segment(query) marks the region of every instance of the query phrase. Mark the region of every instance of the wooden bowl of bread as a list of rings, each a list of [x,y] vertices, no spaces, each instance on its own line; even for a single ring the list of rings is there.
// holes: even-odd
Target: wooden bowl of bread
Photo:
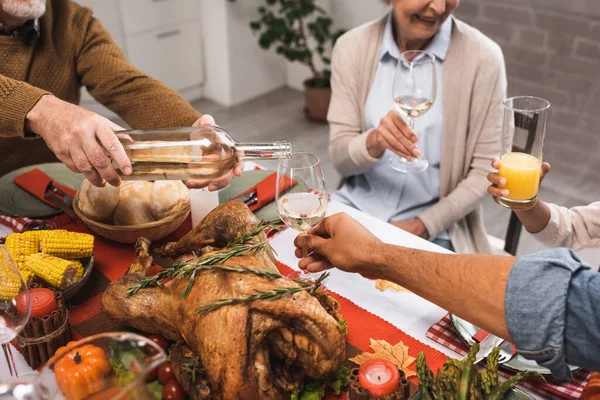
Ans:
[[[135,243],[138,237],[144,237],[152,241],[163,238],[173,232],[184,222],[190,210],[189,189],[180,181],[123,181],[119,187],[107,185],[102,188],[95,187],[86,180],[74,198],[73,207],[75,214],[94,232],[103,237],[122,243]]]

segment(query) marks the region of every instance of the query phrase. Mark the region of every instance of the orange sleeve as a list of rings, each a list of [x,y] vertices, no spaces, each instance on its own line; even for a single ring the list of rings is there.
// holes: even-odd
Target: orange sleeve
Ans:
[[[202,115],[195,110],[175,91],[137,69],[125,58],[121,50],[112,40],[108,32],[102,27],[101,23],[92,16],[90,11],[82,8],[85,12],[79,25],[85,30],[81,47],[77,55],[77,71],[82,83],[95,99],[117,114],[135,129],[183,126],[189,126]]]
[[[39,100],[43,96],[50,93],[44,90],[28,84],[28,83],[10,78],[0,75],[0,136],[5,137],[17,136],[26,137],[25,126],[26,116]]]

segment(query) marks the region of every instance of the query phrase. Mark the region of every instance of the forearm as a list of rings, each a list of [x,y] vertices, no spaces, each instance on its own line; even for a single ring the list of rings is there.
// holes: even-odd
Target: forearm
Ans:
[[[516,258],[484,255],[452,255],[433,253],[380,243],[377,250],[371,253],[376,255],[375,266],[381,278],[395,282],[424,298],[494,334],[509,340],[511,340],[505,320],[505,291],[509,273]]]
[[[348,130],[339,130],[340,128],[334,128],[334,124],[330,122],[332,133],[329,149],[333,165],[342,176],[346,177],[366,172],[378,162],[379,158],[373,157],[368,150],[367,140],[372,130],[361,133],[357,132],[355,133]]]
[[[534,238],[550,247],[567,247],[575,250],[588,247],[596,247],[600,246],[600,202],[596,202],[585,206],[580,206],[571,208],[561,207],[554,204],[543,204],[548,211],[547,219],[544,228],[537,232],[533,232]],[[544,216],[538,218],[547,218]]]
[[[524,211],[515,211],[516,214],[521,222],[528,232],[533,234],[538,233],[545,229],[550,219],[550,210],[547,204],[540,199],[532,209]]]
[[[95,99],[124,119],[128,124],[137,129],[160,128],[191,125],[200,117],[200,113],[194,110],[189,103],[173,90],[134,67],[124,56],[122,52],[99,22],[88,15],[86,34],[77,61],[77,72],[81,78],[81,82]]]
[[[0,75],[0,136],[8,137],[9,136],[17,136],[26,137],[26,116],[41,98],[49,92],[30,85],[25,82],[13,79]]]
[[[141,129],[166,128],[180,126],[191,126],[201,115],[186,101],[178,94],[160,82],[146,75],[121,86],[113,91],[99,94],[100,102],[124,119],[132,128]],[[92,92],[93,96],[97,96],[97,92]]]

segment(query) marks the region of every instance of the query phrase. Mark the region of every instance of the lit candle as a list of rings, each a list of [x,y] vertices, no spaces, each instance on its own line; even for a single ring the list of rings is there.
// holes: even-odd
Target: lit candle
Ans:
[[[56,300],[54,294],[51,290],[44,288],[29,289],[29,301],[31,304],[31,311],[30,318],[41,317],[48,315],[52,312],[57,310]],[[28,299],[24,292],[17,297],[17,309],[22,314],[26,313],[28,305]]]
[[[359,371],[359,383],[361,387],[369,391],[371,396],[380,397],[394,393],[398,387],[400,375],[397,367],[392,363],[386,360],[380,359],[374,359],[366,362],[361,365]]]

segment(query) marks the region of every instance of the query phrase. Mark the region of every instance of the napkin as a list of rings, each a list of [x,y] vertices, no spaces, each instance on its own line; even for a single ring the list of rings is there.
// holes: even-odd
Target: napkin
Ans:
[[[51,202],[44,197],[49,185],[53,185],[67,194],[72,197],[75,197],[76,191],[68,187],[62,185],[52,180],[52,178],[39,169],[35,168],[14,178],[13,182],[20,187],[40,200],[54,208],[59,209]]]
[[[273,201],[276,196],[277,173],[273,173],[254,186],[239,194],[234,197],[233,200],[237,199],[242,196],[256,192],[257,201],[252,204],[248,205],[249,209],[254,212]],[[292,180],[291,182],[286,179],[284,185],[280,189],[280,193],[296,185],[298,181]]]

